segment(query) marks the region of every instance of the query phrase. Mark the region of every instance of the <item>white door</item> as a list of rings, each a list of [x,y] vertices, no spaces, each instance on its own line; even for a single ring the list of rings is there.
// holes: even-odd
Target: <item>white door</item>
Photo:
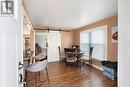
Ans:
[[[18,80],[19,78],[19,74],[21,73],[22,75],[22,69],[19,70],[18,67],[19,62],[23,63],[22,62],[22,52],[23,54],[22,49],[23,51],[22,46],[22,25],[21,27],[22,23],[22,17],[21,13],[22,11],[21,7],[22,3],[21,5],[21,0],[17,0],[17,5],[14,2],[14,6],[19,6],[14,8],[18,8],[18,9],[15,13],[16,15],[12,17],[8,16],[1,16],[0,14],[0,87],[23,87],[23,86],[19,84]]]
[[[58,46],[61,46],[61,34],[57,31],[50,31],[48,34],[48,61],[50,62],[59,61],[60,57],[59,59],[59,56]]]

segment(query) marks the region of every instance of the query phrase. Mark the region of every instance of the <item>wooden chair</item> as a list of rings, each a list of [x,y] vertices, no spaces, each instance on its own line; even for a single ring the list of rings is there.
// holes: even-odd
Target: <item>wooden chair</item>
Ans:
[[[63,61],[65,61],[65,53],[63,56],[61,53],[61,49],[59,45],[58,47],[60,60]]]
[[[86,55],[81,56],[80,61],[81,63],[83,60],[83,64],[84,66],[84,61],[88,61],[88,63],[91,67],[92,65],[92,58],[93,48],[95,47],[90,47],[89,54],[89,56],[84,56]]]
[[[77,57],[75,53],[75,49],[65,48],[64,49],[65,55],[66,61],[65,59],[66,64],[65,68],[69,65],[71,64],[72,66],[72,63],[74,67],[75,66],[77,65]]]

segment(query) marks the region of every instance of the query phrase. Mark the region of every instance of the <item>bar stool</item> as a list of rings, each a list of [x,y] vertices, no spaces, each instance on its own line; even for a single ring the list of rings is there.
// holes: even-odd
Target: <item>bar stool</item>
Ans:
[[[47,80],[48,80],[49,86],[50,84],[48,72],[47,65],[48,61],[46,60],[42,60],[44,61],[39,61],[33,64],[27,66],[26,69],[27,71],[35,73],[35,77],[30,80],[28,81],[27,82],[31,81],[33,79],[35,80],[35,87],[39,87],[41,84]],[[44,81],[40,81],[38,78],[37,80],[37,73],[40,73],[41,71],[45,71],[46,72],[46,76],[48,78]],[[40,85],[37,86],[37,82],[40,82]],[[40,74],[39,75],[40,78]]]

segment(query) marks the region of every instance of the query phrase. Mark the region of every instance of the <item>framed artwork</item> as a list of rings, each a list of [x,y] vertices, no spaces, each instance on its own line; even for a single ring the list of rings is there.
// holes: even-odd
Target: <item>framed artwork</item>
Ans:
[[[118,27],[116,26],[114,27],[112,27],[112,43],[118,43]]]
[[[22,14],[22,11],[21,2],[22,4],[21,0],[2,0],[4,1],[0,1],[0,17],[9,17],[18,22],[19,21],[22,19],[20,17],[22,16],[19,14]]]
[[[14,1],[1,1],[1,14],[5,14],[9,15],[10,13],[10,15],[14,14]]]

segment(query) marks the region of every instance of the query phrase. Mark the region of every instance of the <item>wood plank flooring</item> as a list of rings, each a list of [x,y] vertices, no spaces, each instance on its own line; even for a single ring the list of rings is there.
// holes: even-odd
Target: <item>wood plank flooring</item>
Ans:
[[[48,69],[50,81],[50,86],[49,86],[47,81],[43,83],[40,87],[117,87],[117,81],[114,81],[108,78],[103,75],[102,71],[99,70],[94,68],[90,68],[86,65],[85,67],[81,69],[77,67],[76,66],[75,70],[73,66],[70,66],[65,69],[65,66],[63,62],[56,62],[52,63],[49,63],[48,65]],[[31,81],[27,83],[27,87],[35,87],[35,83],[33,79],[32,81]],[[46,77],[45,73],[41,72],[40,79],[42,81],[44,81]],[[33,73],[29,73],[27,79],[29,79],[33,77],[34,75]]]

